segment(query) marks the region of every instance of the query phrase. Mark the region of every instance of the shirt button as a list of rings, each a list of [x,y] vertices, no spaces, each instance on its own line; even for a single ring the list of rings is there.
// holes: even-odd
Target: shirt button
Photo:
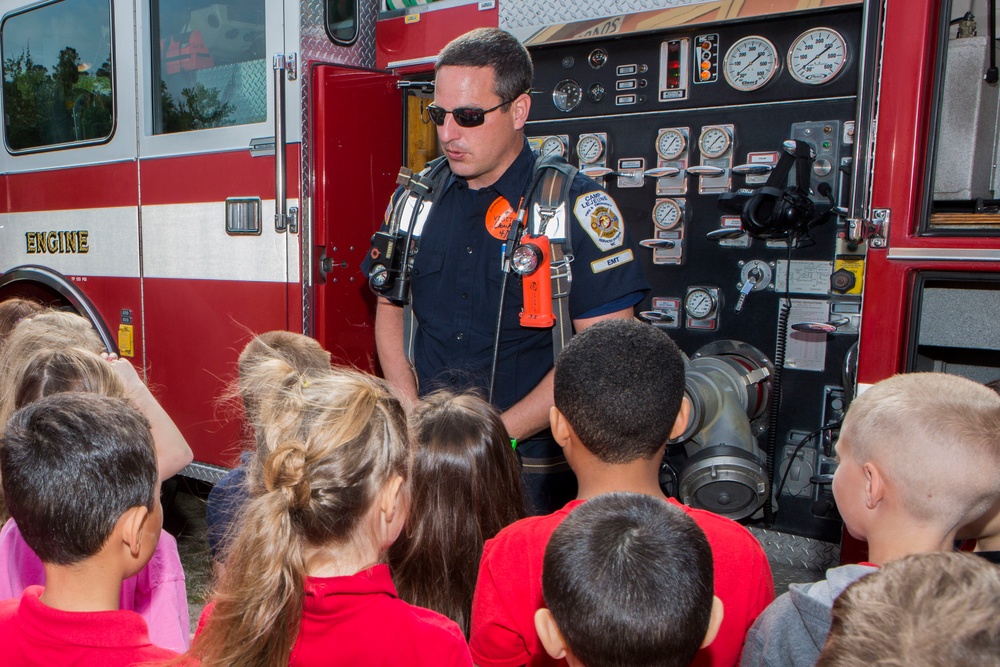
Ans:
[[[472,254],[473,250],[471,246],[467,246],[465,249],[468,254]]]
[[[456,339],[459,340],[463,340],[464,338],[464,333],[460,332],[456,334]]]
[[[468,299],[468,294],[466,293],[462,293],[461,296],[462,299]]]

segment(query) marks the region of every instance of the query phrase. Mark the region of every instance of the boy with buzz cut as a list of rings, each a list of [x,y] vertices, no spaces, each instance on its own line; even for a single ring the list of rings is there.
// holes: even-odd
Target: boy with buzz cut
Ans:
[[[121,581],[137,573],[150,559],[156,547],[162,522],[156,457],[148,422],[139,412],[122,400],[86,393],[60,393],[39,400],[14,413],[0,445],[0,474],[8,507],[24,538],[44,564],[47,585],[27,587],[21,598],[0,602],[0,636],[3,640],[3,664],[9,667],[36,665],[134,665],[167,661],[178,654],[150,644],[145,620],[136,612],[119,610]]]
[[[856,539],[867,541],[869,562],[828,569],[825,580],[811,584],[795,584],[761,615],[748,636],[740,665],[813,666],[828,636],[833,601],[852,583],[882,565],[912,554],[952,551],[958,530],[986,514],[1000,494],[1000,395],[971,380],[944,373],[914,373],[897,375],[877,383],[854,399],[845,417],[836,449],[839,461],[832,485],[835,500],[847,531]]]
[[[576,510],[554,531],[544,554],[542,582],[545,607],[536,611],[535,624],[542,643],[552,658],[565,658],[571,667],[685,667],[690,664],[699,648],[709,645],[717,633],[723,617],[722,603],[713,593],[713,569],[711,549],[703,533],[684,512],[650,496],[630,493],[611,493],[594,498]]]
[[[913,554],[892,562],[852,584],[834,603],[832,625],[828,639],[816,665],[820,667],[867,667],[873,665],[890,665],[958,667],[977,667],[1000,664],[1000,568],[965,552]]]
[[[634,320],[609,320],[596,323],[574,337],[557,359],[554,376],[554,406],[550,412],[551,429],[579,482],[578,498],[551,515],[527,518],[513,524],[485,543],[473,603],[470,645],[475,663],[481,667],[504,667],[566,664],[549,656],[539,638],[534,623],[535,612],[543,606],[542,577],[544,550],[552,533],[574,510],[598,495],[619,491],[644,494],[686,512],[703,531],[710,545],[714,564],[714,587],[726,610],[716,640],[695,655],[696,666],[731,667],[737,663],[746,633],[756,617],[774,597],[772,577],[762,547],[745,528],[731,520],[706,511],[689,508],[664,495],[659,485],[659,470],[668,440],[685,432],[690,415],[690,403],[685,396],[684,355],[664,332]]]

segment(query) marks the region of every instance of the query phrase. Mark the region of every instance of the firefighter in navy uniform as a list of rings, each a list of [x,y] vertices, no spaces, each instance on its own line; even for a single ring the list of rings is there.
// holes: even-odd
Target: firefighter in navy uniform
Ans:
[[[522,327],[518,319],[523,303],[521,280],[514,275],[502,291],[504,246],[517,211],[525,203],[536,160],[522,132],[530,109],[531,59],[523,46],[507,33],[496,29],[478,29],[458,38],[443,49],[436,65],[435,101],[426,111],[435,124],[450,173],[440,179],[433,206],[421,230],[411,272],[410,302],[416,323],[410,363],[405,351],[403,307],[380,297],[376,315],[376,347],[385,377],[407,402],[438,389],[478,389],[485,397],[494,386],[492,398],[521,457],[529,507],[536,513],[552,512],[576,496],[576,481],[547,427],[552,404],[553,335],[550,329]],[[602,319],[633,317],[633,308],[649,289],[616,203],[590,179],[576,173],[567,197],[572,279],[568,311],[576,332]],[[491,381],[501,291],[505,292],[495,374]]]

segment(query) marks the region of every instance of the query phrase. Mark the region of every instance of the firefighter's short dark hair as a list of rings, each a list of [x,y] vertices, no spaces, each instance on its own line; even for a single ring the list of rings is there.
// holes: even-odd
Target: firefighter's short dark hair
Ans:
[[[130,508],[143,506],[153,510],[158,474],[154,445],[148,421],[126,400],[87,393],[69,392],[47,396],[15,412],[0,443],[0,473],[7,506],[25,541],[45,564],[70,565],[94,556],[107,541],[120,517]]]
[[[613,319],[592,325],[574,337],[555,362],[554,401],[586,448],[601,461],[612,464],[621,464],[662,454],[679,412],[685,391],[685,375],[683,355],[669,335],[652,326],[635,320]]]
[[[494,92],[501,100],[512,101],[522,94],[530,90],[533,79],[533,67],[530,55],[524,46],[508,32],[495,28],[478,28],[462,35],[452,41],[440,52],[435,67],[435,72],[446,66],[492,68],[494,75]],[[505,105],[503,109],[505,112],[510,105]]]
[[[586,667],[681,667],[690,664],[707,634],[713,605],[713,557],[705,534],[684,511],[660,499],[633,493],[616,492],[592,498],[573,511],[554,532],[545,551],[542,580],[544,601],[570,652]]]

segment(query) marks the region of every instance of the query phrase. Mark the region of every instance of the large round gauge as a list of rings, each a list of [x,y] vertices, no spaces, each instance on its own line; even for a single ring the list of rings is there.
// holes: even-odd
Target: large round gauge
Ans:
[[[683,153],[686,148],[686,139],[683,132],[679,129],[675,128],[667,128],[660,131],[657,137],[656,144],[656,152],[663,160],[673,160],[679,157]]]
[[[660,199],[655,203],[652,214],[653,220],[658,229],[669,230],[677,226],[681,220],[682,214],[682,210],[679,204],[676,200],[667,198],[668,199]]]
[[[726,81],[734,88],[740,91],[752,91],[761,88],[771,81],[779,70],[779,59],[774,44],[764,37],[756,36],[748,36],[739,40],[730,47],[725,56],[723,70]]]
[[[579,137],[576,150],[581,163],[592,164],[599,160],[604,151],[604,144],[600,137],[594,134],[584,134]]]
[[[789,71],[793,78],[802,83],[810,85],[818,85],[831,81],[842,71],[847,61],[847,46],[842,34],[830,28],[814,28],[801,34],[790,47],[787,60]]]
[[[723,155],[730,150],[732,143],[732,136],[727,128],[720,126],[706,126],[701,133],[699,140],[699,148],[703,156],[710,158],[717,158]]]
[[[575,109],[582,102],[582,88],[577,82],[571,79],[566,79],[556,84],[553,90],[552,96],[555,107],[562,112],[569,112]]]
[[[565,154],[565,145],[562,139],[557,136],[548,136],[541,142],[540,153],[543,156],[553,155],[564,156]]]
[[[707,289],[698,287],[690,290],[685,297],[684,304],[685,311],[690,318],[694,319],[703,319],[712,315],[716,308],[717,304],[715,296]]]

